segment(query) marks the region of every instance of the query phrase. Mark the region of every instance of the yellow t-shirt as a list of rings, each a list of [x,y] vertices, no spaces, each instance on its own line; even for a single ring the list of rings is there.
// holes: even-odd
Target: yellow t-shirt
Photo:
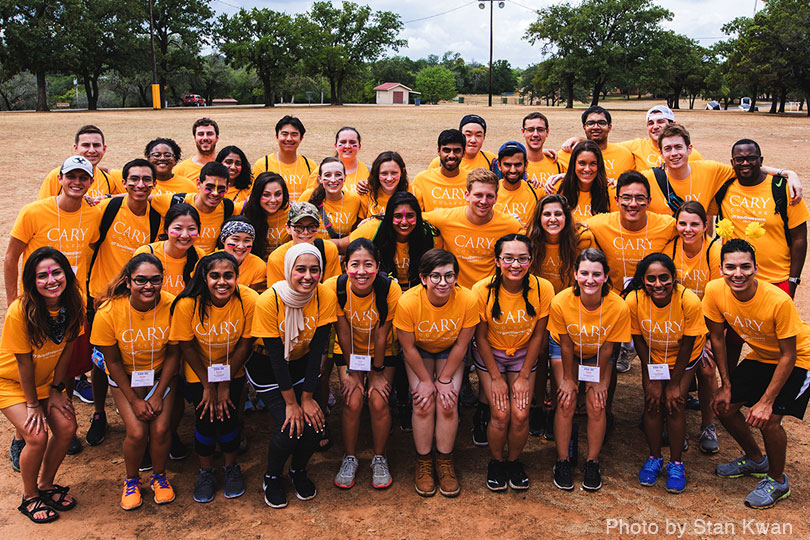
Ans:
[[[89,245],[99,239],[99,227],[102,215],[98,206],[93,207],[83,204],[76,212],[66,212],[58,209],[56,196],[26,204],[20,211],[11,230],[12,237],[26,244],[22,254],[22,268],[32,252],[41,247],[47,246],[57,249],[66,256],[80,284],[80,289],[84,291],[87,277],[87,268],[91,252]]]
[[[418,285],[403,293],[399,301],[393,321],[394,326],[398,331],[413,332],[416,346],[431,353],[439,353],[451,348],[455,344],[462,329],[474,327],[479,323],[478,299],[468,288],[456,286],[446,304],[440,307],[433,306],[428,299],[427,292],[423,285]]]
[[[374,291],[363,297],[358,296],[352,291],[351,284],[347,280],[346,285],[346,304],[341,308],[340,304],[336,302],[336,317],[346,317],[351,329],[352,343],[352,354],[374,356],[375,347],[373,331],[379,321],[379,314],[376,308],[376,297]],[[402,290],[397,283],[392,281],[389,288],[387,299],[388,311],[385,322],[393,320],[398,302],[402,294]],[[385,356],[393,356],[393,326],[386,340]],[[324,285],[337,296],[337,285],[338,275],[326,281]],[[340,345],[336,339],[333,350],[335,354],[342,354]]]
[[[497,155],[491,152],[480,150],[473,159],[463,156],[459,167],[467,173],[477,168],[484,168],[490,171],[491,167],[492,161],[496,159]],[[428,168],[431,169],[441,169],[441,163],[437,155],[431,162]]]
[[[454,254],[458,260],[460,270],[457,282],[464,287],[472,287],[477,281],[494,274],[495,265],[494,248],[496,241],[505,234],[518,233],[521,229],[520,222],[514,217],[495,211],[491,220],[483,225],[474,225],[466,218],[466,207],[434,210],[422,216],[438,229],[446,250]]]
[[[522,181],[518,184],[518,188],[514,190],[510,190],[505,187],[505,182],[502,178],[499,185],[497,201],[494,207],[496,210],[508,215],[515,217],[520,222],[521,226],[524,230],[527,228],[537,203],[540,197],[533,187],[527,181]]]
[[[173,170],[174,174],[185,177],[195,183],[199,178],[202,167],[202,165],[198,165],[194,163],[192,158],[188,158],[175,165]],[[194,191],[196,191],[196,183],[195,187]]]
[[[251,188],[250,187],[243,189],[238,189],[234,186],[229,185],[228,189],[224,197],[237,202],[245,203],[248,199],[251,192]]]
[[[670,185],[675,193],[685,201],[695,200],[701,203],[704,209],[708,208],[717,192],[727,180],[735,177],[734,169],[730,166],[714,161],[707,160],[703,161],[693,161],[689,160],[691,172],[688,178],[681,180],[668,177]],[[642,173],[650,182],[651,199],[648,211],[672,215],[672,211],[666,203],[665,197],[659,186],[651,169],[646,169]]]
[[[629,231],[621,226],[619,212],[613,212],[609,214],[600,214],[589,218],[586,222],[596,241],[607,258],[614,290],[619,293],[633,276],[638,262],[650,253],[661,252],[669,241],[676,237],[675,220],[670,216],[647,212],[647,225],[639,231]]]
[[[249,287],[253,285],[262,284],[266,283],[266,271],[267,265],[261,258],[249,252],[239,267],[239,272],[238,283]]]
[[[357,183],[362,180],[367,180],[369,175],[369,170],[365,163],[358,160],[358,165],[356,170],[352,173],[348,173],[346,174],[344,186],[346,190],[356,194],[357,190]],[[310,176],[308,184],[308,189],[317,185],[318,168],[317,166]]]
[[[650,168],[660,166],[663,162],[657,142],[649,137],[643,137],[617,143],[630,150],[634,158],[635,170],[640,171],[645,171]],[[696,161],[704,159],[694,147],[689,157],[689,161]]]
[[[238,285],[239,299],[235,293],[224,306],[218,307],[210,304],[204,323],[200,321],[197,299],[191,298],[182,298],[177,302],[171,322],[170,339],[174,342],[179,342],[195,340],[198,353],[204,366],[216,364],[228,364],[238,343],[241,338],[250,338],[254,313],[254,308],[259,294],[245,285]],[[190,365],[186,360],[184,370],[186,382],[196,383],[201,381]],[[234,377],[244,376],[243,366]]]
[[[706,318],[714,322],[721,323],[725,322],[751,347],[752,351],[747,358],[769,364],[777,364],[781,356],[778,340],[796,336],[796,360],[795,367],[810,369],[810,326],[803,322],[792,299],[781,289],[762,280],[757,280],[757,289],[753,298],[745,303],[737,300],[722,278],[710,282],[706,287],[703,303],[703,311]]]
[[[183,193],[196,193],[198,190],[196,183],[188,178],[175,173],[170,179],[162,181],[157,181],[152,190],[151,194],[153,195]]]
[[[563,280],[560,275],[560,267],[562,263],[560,258],[559,249],[559,244],[545,243],[545,251],[543,260],[540,263],[540,269],[538,275],[551,283],[554,289],[555,294],[572,285],[574,276],[573,272]],[[584,228],[580,230],[576,248],[577,254],[586,248],[595,247],[595,241],[591,232]]]
[[[291,201],[298,201],[301,195],[306,189],[315,187],[317,180],[313,181],[311,175],[314,172],[317,179],[318,164],[298,153],[296,162],[289,164],[279,162],[276,152],[265,156],[257,160],[252,167],[252,172],[254,180],[261,172],[274,172],[280,174],[284,179],[289,192],[289,197]]]
[[[162,262],[164,270],[164,278],[162,286],[162,290],[177,296],[185,287],[185,281],[182,273],[186,263],[186,258],[173,258],[166,254],[165,249],[165,241],[159,241],[154,243],[145,245],[135,250],[133,256],[142,253],[152,253]],[[197,252],[198,260],[206,254],[199,247],[192,246]]]
[[[555,162],[545,155],[541,161],[527,161],[526,171],[527,179],[533,181],[545,182],[552,176],[558,174],[567,172],[567,165],[559,161]]]
[[[783,219],[776,213],[771,184],[774,178],[768,174],[763,182],[755,186],[742,186],[737,180],[729,186],[722,203],[722,215],[734,224],[734,237],[747,239],[755,248],[758,267],[758,278],[771,283],[778,283],[788,279],[790,272],[790,248],[785,237]],[[797,205],[787,205],[788,228],[792,229],[808,221],[810,217],[805,201],[801,200]],[[758,222],[765,230],[765,234],[758,239],[746,238],[745,230],[749,224]],[[711,214],[718,214],[714,201],[707,212]]]
[[[708,330],[705,323],[700,299],[690,290],[677,285],[673,290],[673,297],[670,305],[660,308],[654,304],[645,292],[636,290],[630,293],[625,299],[630,311],[631,333],[642,337],[649,348],[651,357],[650,362],[656,364],[668,364],[670,368],[674,368],[679,352],[682,338],[687,335],[696,337],[690,357],[691,362],[702,356]]]
[[[303,313],[305,320],[305,329],[299,333],[297,343],[290,352],[290,362],[303,358],[309,351],[309,345],[318,327],[336,322],[336,313],[337,299],[335,293],[323,284],[319,283],[313,296],[309,303],[304,306]],[[283,338],[285,330],[285,305],[281,298],[273,289],[269,289],[261,294],[256,302],[255,315],[253,319],[252,336],[258,339],[267,338]]]
[[[592,199],[590,191],[579,191],[577,197],[577,203],[575,207],[571,209],[573,219],[578,222],[583,222],[594,215],[592,208]],[[616,191],[614,186],[608,186],[608,199],[610,211],[613,212],[618,211],[618,206],[616,202]]]
[[[465,198],[467,171],[462,169],[457,176],[450,178],[443,175],[440,168],[436,169],[428,169],[419,173],[414,179],[412,185],[413,191],[423,211],[429,211],[439,208],[451,208],[468,205]]]
[[[268,256],[274,250],[283,244],[292,240],[286,229],[287,220],[289,209],[289,205],[286,208],[280,209],[274,214],[266,217],[268,226],[267,237],[267,252]]]
[[[602,300],[601,306],[594,310],[589,310],[582,306],[580,297],[574,295],[573,288],[567,288],[555,296],[551,303],[548,327],[551,337],[560,344],[560,334],[567,333],[574,344],[574,356],[583,359],[595,357],[599,349],[605,342],[623,343],[631,340],[631,329],[629,311],[627,305],[619,295],[611,291]]]
[[[602,155],[608,179],[617,180],[622,173],[628,170],[634,170],[635,166],[635,161],[633,155],[628,149],[621,145],[612,143],[607,143],[607,147],[602,151]],[[558,153],[558,161],[562,163],[566,169],[571,168],[569,164],[571,153],[560,150]]]
[[[93,182],[87,192],[90,197],[101,197],[111,193],[113,195],[126,193],[120,174],[116,175],[111,172],[106,172],[96,166],[94,169]],[[37,197],[37,201],[43,199],[61,194],[62,189],[58,177],[61,167],[57,167],[49,172],[44,179]]]
[[[198,211],[201,223],[199,235],[194,244],[203,250],[206,255],[215,252],[217,242],[225,216],[224,203],[220,203],[212,212],[204,212],[193,203],[197,192],[186,194],[184,201],[189,204],[195,207]],[[164,217],[171,206],[172,194],[162,194],[151,199],[152,207]],[[234,215],[241,213],[241,204],[237,203],[234,209]]]
[[[388,202],[392,195],[388,195],[380,188],[376,198],[372,200],[370,192],[360,196],[361,205],[360,214],[361,219],[364,219],[374,215],[384,215]],[[413,187],[409,184],[407,192],[413,193]]]
[[[90,341],[94,346],[118,346],[124,370],[129,375],[135,370],[143,370],[154,369],[157,374],[162,369],[170,339],[170,309],[175,296],[165,291],[161,291],[159,301],[154,308],[146,312],[140,312],[131,307],[129,297],[116,298],[102,306],[96,313],[92,327]]]
[[[289,241],[273,251],[268,258],[266,273],[267,287],[270,288],[274,283],[285,280],[284,271],[284,261],[287,251],[293,246],[293,242]],[[340,262],[338,249],[334,243],[329,241],[324,241],[324,252],[326,256],[324,263],[324,272],[321,280],[322,282],[333,276],[340,275]]]
[[[708,237],[704,239],[702,250],[693,257],[688,257],[684,252],[682,239],[677,238],[667,244],[663,252],[672,258],[676,268],[678,282],[693,292],[702,300],[704,293],[704,288],[709,281],[723,277],[720,270],[720,259],[721,241],[711,241]],[[708,249],[708,261],[705,253]]]
[[[325,198],[323,202],[324,208],[334,231],[338,233],[340,238],[347,236],[358,222],[361,205],[360,196],[353,192],[344,189],[342,198],[338,201],[331,201]],[[321,220],[318,237],[326,240],[330,238],[322,220]],[[314,190],[308,188],[300,197],[299,202],[309,201]]]
[[[479,311],[480,319],[488,324],[488,330],[487,334],[489,343],[492,348],[501,351],[505,351],[507,355],[513,356],[517,350],[525,348],[528,344],[537,322],[549,315],[551,301],[554,296],[553,285],[544,279],[530,274],[528,300],[535,310],[535,315],[531,317],[526,308],[526,301],[521,292],[514,294],[510,293],[501,287],[498,296],[498,301],[501,313],[498,319],[493,318],[492,310],[495,300],[495,293],[489,288],[492,278],[486,278],[478,282],[473,286],[472,291],[478,298]]]

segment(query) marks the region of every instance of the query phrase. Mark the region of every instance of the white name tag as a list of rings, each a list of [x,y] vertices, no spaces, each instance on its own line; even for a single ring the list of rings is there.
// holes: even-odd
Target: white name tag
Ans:
[[[75,266],[71,265],[71,269],[74,275],[77,275],[78,267],[79,266]]]
[[[131,377],[131,387],[150,387],[154,385],[154,378],[155,372],[152,368],[148,370],[136,370],[132,372]]]
[[[631,276],[624,276],[623,279],[623,288],[626,289],[632,280],[634,278]]]
[[[230,375],[230,366],[225,364],[214,364],[207,367],[208,383],[215,382],[225,382],[231,380]]]
[[[592,382],[596,383],[600,382],[600,368],[597,366],[588,366],[579,364],[578,369],[579,367],[578,376],[578,380],[581,382]]]
[[[668,364],[651,364],[651,363],[647,365],[649,377],[652,380],[670,380],[670,372]]]
[[[371,370],[372,357],[367,355],[350,354],[349,369],[352,371],[362,371],[367,372]]]

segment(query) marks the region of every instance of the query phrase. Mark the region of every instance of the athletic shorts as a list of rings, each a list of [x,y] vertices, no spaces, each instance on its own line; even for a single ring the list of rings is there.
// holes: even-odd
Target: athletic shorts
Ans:
[[[513,373],[520,372],[524,364],[527,353],[527,348],[520,349],[516,351],[515,355],[509,356],[503,351],[491,348],[499,373],[504,373],[509,372]],[[473,345],[472,349],[474,365],[476,369],[486,372],[488,371],[476,345]],[[535,364],[530,371],[536,371],[537,365]]]
[[[777,365],[764,363],[753,360],[745,359],[737,365],[730,375],[731,389],[731,403],[742,403],[749,408],[755,405],[762,397],[771,381]],[[810,371],[795,366],[774,402],[772,410],[773,414],[793,416],[802,420],[810,397]]]
[[[448,358],[451,350],[451,348],[446,349],[437,353],[432,353],[418,347],[416,347],[422,359],[431,359],[435,361]]]

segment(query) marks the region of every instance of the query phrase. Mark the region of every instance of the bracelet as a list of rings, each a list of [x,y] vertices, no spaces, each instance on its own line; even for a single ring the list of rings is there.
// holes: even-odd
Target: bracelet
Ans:
[[[453,381],[453,379],[452,376],[450,380],[446,382],[442,381],[441,380],[437,378],[437,382],[440,384],[447,385],[452,383]]]
[[[41,407],[40,403],[34,406],[30,406],[26,404],[26,407],[30,409],[35,409]]]
[[[777,171],[777,176],[783,176],[784,170],[785,169],[779,169],[778,173]]]
[[[375,372],[383,372],[385,369],[385,365],[380,366],[372,365],[372,370]]]

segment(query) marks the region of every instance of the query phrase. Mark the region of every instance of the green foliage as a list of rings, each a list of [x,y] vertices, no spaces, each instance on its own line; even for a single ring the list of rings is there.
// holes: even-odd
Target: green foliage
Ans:
[[[423,69],[416,75],[415,90],[421,93],[422,101],[428,103],[437,103],[441,100],[449,100],[456,96],[456,91],[455,78],[453,72],[443,66],[432,66]]]

